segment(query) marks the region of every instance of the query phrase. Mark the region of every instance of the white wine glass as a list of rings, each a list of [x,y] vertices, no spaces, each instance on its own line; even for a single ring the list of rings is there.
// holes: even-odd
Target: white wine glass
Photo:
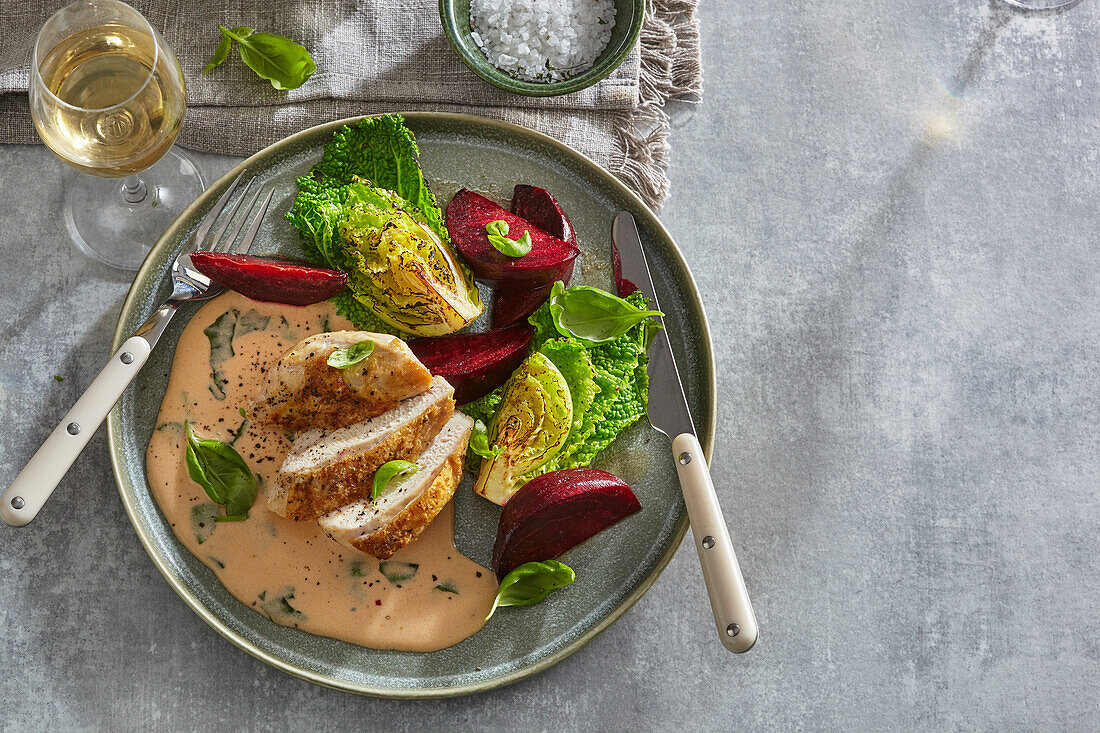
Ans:
[[[92,258],[121,269],[136,270],[157,238],[204,188],[204,180],[193,160],[173,145],[183,121],[186,108],[184,79],[178,60],[160,35],[136,9],[116,0],[82,0],[59,10],[46,21],[35,41],[29,89],[31,115],[41,139],[61,160],[84,175],[68,174],[64,188],[64,219],[73,241]]]

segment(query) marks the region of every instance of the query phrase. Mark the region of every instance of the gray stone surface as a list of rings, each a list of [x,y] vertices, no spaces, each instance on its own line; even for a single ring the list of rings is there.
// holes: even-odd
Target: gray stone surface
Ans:
[[[356,698],[286,677],[237,650],[190,612],[158,575],[126,522],[113,485],[101,431],[32,528],[0,532],[0,729],[299,729],[308,727],[418,729],[454,724],[482,729],[1095,729],[1100,706],[1100,626],[1097,621],[1100,436],[1098,189],[1100,86],[1100,2],[1089,0],[1063,15],[1022,17],[981,1],[951,3],[908,0],[797,1],[703,5],[707,93],[701,108],[676,111],[672,199],[661,214],[695,270],[714,329],[721,398],[714,470],[762,626],[761,643],[746,657],[732,657],[717,645],[693,550],[686,544],[646,597],[589,647],[537,677],[507,689],[466,699],[410,703]],[[42,148],[0,148],[5,184],[0,200],[0,413],[0,473],[12,476],[100,367],[128,279],[74,254],[58,221],[60,168]],[[233,161],[203,155],[205,170],[217,175]]]

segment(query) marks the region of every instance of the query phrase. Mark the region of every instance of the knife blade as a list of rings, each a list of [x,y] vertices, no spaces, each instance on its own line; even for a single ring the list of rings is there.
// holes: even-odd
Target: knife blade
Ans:
[[[663,318],[655,317],[661,324],[649,347],[649,393],[647,415],[653,427],[672,439],[672,451],[720,641],[727,650],[741,654],[752,648],[758,637],[758,626],[703,452],[698,440]],[[613,220],[612,245],[618,253],[621,264],[621,276],[633,282],[650,301],[652,310],[661,309],[634,218],[629,212],[621,211]]]

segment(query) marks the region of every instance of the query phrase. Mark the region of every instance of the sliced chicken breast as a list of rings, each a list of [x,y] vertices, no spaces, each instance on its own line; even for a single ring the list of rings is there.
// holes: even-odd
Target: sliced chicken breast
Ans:
[[[404,341],[393,336],[363,331],[339,331],[318,334],[304,339],[289,350],[268,373],[263,393],[255,408],[257,420],[262,423],[275,424],[290,430],[313,428],[340,428],[377,416],[397,406],[402,400],[425,391],[432,385],[431,373],[418,360]],[[329,366],[327,360],[334,351],[351,347],[366,340],[371,340],[375,346],[368,357],[346,369]]]
[[[420,469],[415,473],[392,482],[387,492],[374,504],[368,497],[320,517],[319,524],[331,538],[343,545],[386,560],[421,534],[450,500],[461,479],[467,444],[473,428],[473,420],[460,412],[455,412],[446,425],[414,461]]]
[[[276,485],[267,499],[269,509],[276,514],[295,520],[315,519],[323,514],[370,495],[372,475],[386,462],[397,459],[413,461],[449,420],[454,411],[453,388],[444,378],[436,377],[428,391],[405,400],[392,410],[347,427],[334,430],[309,429],[297,437],[281,467]]]

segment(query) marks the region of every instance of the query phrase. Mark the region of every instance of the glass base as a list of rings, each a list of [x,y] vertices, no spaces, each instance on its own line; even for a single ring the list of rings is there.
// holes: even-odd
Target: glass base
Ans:
[[[85,254],[100,262],[122,270],[136,271],[155,242],[168,227],[205,188],[204,178],[193,160],[178,147],[173,147],[154,165],[130,179],[100,178],[71,171],[65,183],[64,218],[72,240]]]
[[[1002,0],[1007,4],[1020,9],[1046,11],[1067,9],[1080,3],[1082,0]]]

